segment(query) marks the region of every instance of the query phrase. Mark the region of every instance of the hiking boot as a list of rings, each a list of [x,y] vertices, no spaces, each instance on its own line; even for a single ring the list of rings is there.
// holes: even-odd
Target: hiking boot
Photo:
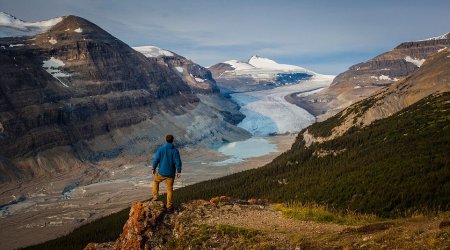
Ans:
[[[172,207],[168,208],[167,208],[166,212],[169,213],[170,213],[174,212],[174,208]]]
[[[157,201],[158,199],[158,197],[154,197],[150,200],[153,201]]]

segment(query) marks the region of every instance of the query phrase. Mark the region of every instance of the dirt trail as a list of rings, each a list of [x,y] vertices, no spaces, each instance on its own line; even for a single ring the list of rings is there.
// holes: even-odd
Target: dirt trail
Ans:
[[[272,205],[268,206],[261,206],[260,209],[255,209],[253,206],[250,210],[244,207],[230,206],[224,206],[217,216],[204,221],[207,224],[225,224],[237,227],[250,228],[260,230],[267,233],[286,234],[303,234],[311,237],[323,234],[337,233],[348,227],[343,225],[319,223],[308,221],[303,221],[285,217],[280,212],[276,211]],[[223,211],[231,211],[227,213]]]
[[[203,215],[196,218],[195,223],[213,226],[222,225],[227,225],[239,228],[258,230],[280,246],[295,246],[295,248],[306,249],[388,249],[450,249],[450,222],[448,214],[442,214],[433,218],[422,216],[392,220],[380,220],[376,222],[356,226],[352,226],[329,223],[322,223],[310,221],[304,221],[286,217],[280,212],[275,209],[274,205],[253,205],[223,204],[214,209],[207,209]]]

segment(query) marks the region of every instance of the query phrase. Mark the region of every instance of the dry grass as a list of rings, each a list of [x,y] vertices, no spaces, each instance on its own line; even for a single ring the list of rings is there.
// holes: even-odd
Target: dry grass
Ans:
[[[333,210],[323,205],[313,203],[309,203],[305,204],[297,202],[292,202],[284,204],[279,204],[275,205],[275,209],[280,212],[285,216],[291,218],[307,221],[311,221],[323,223],[334,223],[344,225],[361,225],[369,223],[378,222],[382,220],[374,215],[364,214],[360,214],[353,212],[349,211],[345,213],[341,213]]]

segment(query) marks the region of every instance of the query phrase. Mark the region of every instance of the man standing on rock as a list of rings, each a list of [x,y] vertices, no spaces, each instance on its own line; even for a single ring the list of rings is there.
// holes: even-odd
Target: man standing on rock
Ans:
[[[182,164],[179,152],[173,144],[174,139],[174,135],[166,135],[166,143],[159,148],[154,156],[153,160],[152,169],[152,174],[154,175],[153,188],[153,200],[157,200],[159,191],[159,183],[165,180],[166,184],[167,194],[167,206],[168,211],[173,211],[172,200],[173,190],[173,186],[175,175],[178,179],[181,175]],[[158,172],[156,174],[156,168],[159,166]]]

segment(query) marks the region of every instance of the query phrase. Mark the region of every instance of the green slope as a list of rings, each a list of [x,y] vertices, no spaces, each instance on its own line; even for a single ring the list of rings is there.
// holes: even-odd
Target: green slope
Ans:
[[[375,122],[364,128],[353,128],[339,138],[320,144],[315,144],[305,149],[300,132],[292,148],[278,157],[271,163],[261,168],[246,171],[214,180],[203,182],[176,190],[174,196],[177,204],[194,199],[207,199],[211,197],[225,195],[244,199],[256,197],[265,198],[275,202],[296,201],[322,203],[342,211],[350,210],[365,213],[371,213],[386,217],[404,216],[415,212],[430,213],[450,209],[450,92],[428,97],[392,116]],[[80,249],[89,242],[115,239],[121,231],[126,218],[126,211],[85,226],[66,236],[35,247],[34,249],[58,249],[58,246],[71,246],[75,249]],[[332,122],[338,123],[340,119],[332,119],[321,123],[317,123],[313,125],[318,132],[325,134],[333,127]],[[316,157],[313,152],[334,152],[340,152],[335,156]]]
[[[267,198],[273,201],[283,201],[298,200],[306,202],[310,201],[327,204],[339,209],[375,214],[388,217],[405,215],[415,212],[429,212],[450,209],[450,92],[437,96],[431,96],[388,118],[375,122],[368,127],[351,129],[344,135],[331,141],[305,148],[300,133],[291,150],[283,154],[264,167],[201,183],[177,190],[175,194],[178,200],[184,201],[196,198],[206,198],[219,195],[226,195],[243,198],[258,197]],[[341,152],[334,156],[316,157],[313,152],[333,152]],[[331,127],[328,121],[323,123],[315,123],[316,127],[324,126]],[[288,184],[282,183],[284,178]]]

